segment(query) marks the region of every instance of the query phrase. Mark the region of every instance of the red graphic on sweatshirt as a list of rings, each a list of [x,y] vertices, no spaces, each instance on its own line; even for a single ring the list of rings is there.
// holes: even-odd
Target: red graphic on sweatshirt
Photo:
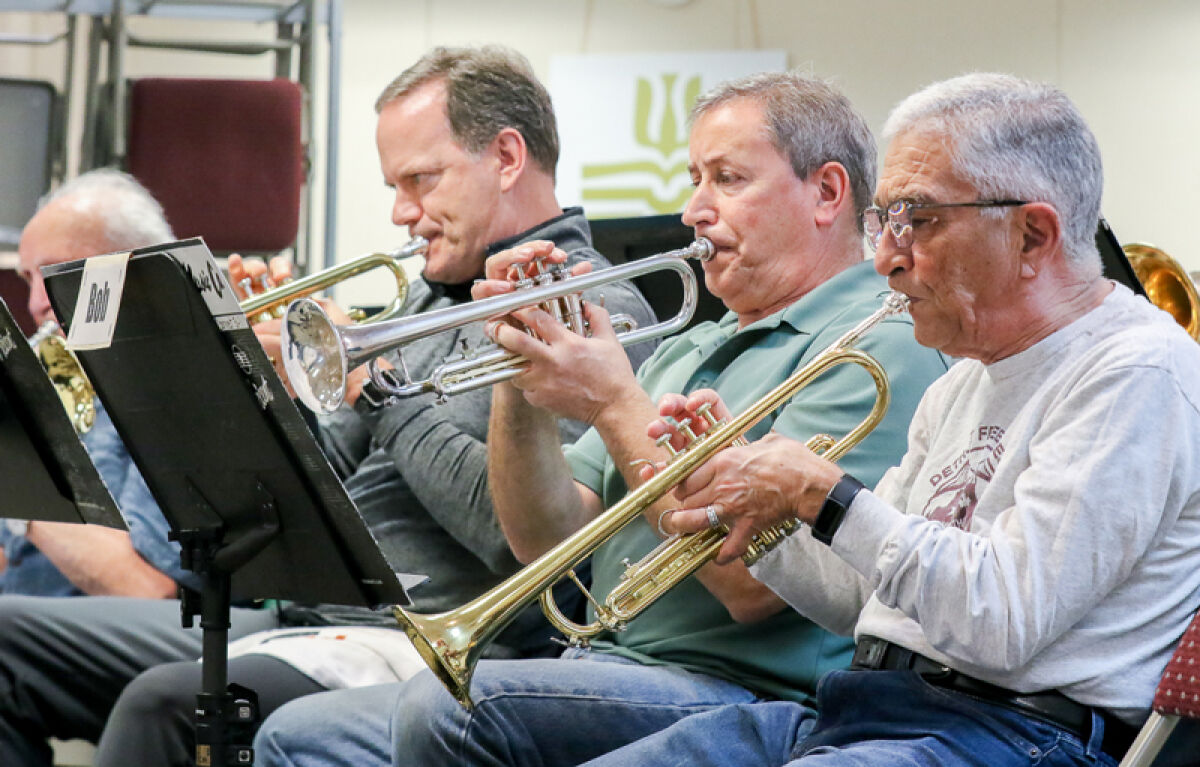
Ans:
[[[1004,429],[996,426],[983,426],[975,432],[975,440],[981,443],[964,450],[962,454],[940,471],[931,476],[929,481],[936,489],[929,498],[923,511],[924,518],[969,531],[974,510],[986,484],[993,478],[996,466],[1004,452],[1002,441]]]

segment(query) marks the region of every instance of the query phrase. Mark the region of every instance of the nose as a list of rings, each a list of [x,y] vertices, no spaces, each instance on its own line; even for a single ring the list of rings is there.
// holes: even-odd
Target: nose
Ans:
[[[422,210],[416,199],[402,190],[397,189],[392,211],[392,220],[395,225],[410,227],[421,218]]]
[[[682,221],[686,226],[695,227],[701,224],[715,224],[717,219],[715,207],[712,202],[712,198],[704,184],[700,184],[695,187],[682,215]]]
[[[29,279],[29,294],[27,302],[27,308],[32,318],[40,325],[47,320],[55,319],[45,288],[41,274],[34,270]]]
[[[884,226],[879,242],[874,253],[874,262],[875,270],[881,275],[886,277],[898,270],[903,271],[911,266],[911,248],[901,249],[896,244],[896,240],[889,226]]]

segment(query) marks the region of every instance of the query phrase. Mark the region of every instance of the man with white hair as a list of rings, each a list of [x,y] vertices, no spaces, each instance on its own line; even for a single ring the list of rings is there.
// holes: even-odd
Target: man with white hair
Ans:
[[[178,547],[165,541],[166,523],[99,402],[94,426],[82,439],[131,528],[131,534],[97,526],[9,520],[3,531],[3,593],[42,596],[69,596],[92,594],[156,597],[174,596],[176,580],[185,575],[179,566]],[[134,179],[119,171],[104,169],[85,174],[69,182],[42,201],[37,212],[24,229],[19,246],[19,273],[28,285],[28,311],[39,327],[56,321],[38,268],[42,266],[174,239],[158,203]]]
[[[100,731],[117,690],[139,670],[159,663],[198,657],[201,646],[201,632],[181,629],[175,584],[199,585],[194,576],[181,568],[178,546],[166,540],[168,525],[101,404],[97,400],[95,424],[82,439],[129,527],[129,533],[99,526],[34,521],[6,541],[5,593],[0,598],[0,765],[50,764],[49,737],[73,738]],[[72,179],[45,200],[23,231],[19,246],[20,273],[29,285],[29,312],[39,324],[54,320],[39,267],[174,240],[159,203],[131,175],[101,168]],[[238,636],[277,624],[272,611],[234,609],[231,636]]]
[[[677,488],[681,508],[663,526],[684,533],[707,528],[704,509],[711,504],[731,531],[718,562],[738,556],[752,531],[794,516],[808,526],[757,565],[753,573],[800,612],[836,632],[855,634],[857,646],[851,670],[828,673],[819,687],[815,728],[793,704],[730,707],[697,716],[591,764],[849,765],[1113,765],[1127,748],[1135,727],[1146,717],[1157,681],[1200,596],[1200,350],[1170,317],[1103,276],[1093,239],[1103,178],[1097,143],[1074,105],[1056,88],[1003,75],[974,74],[932,85],[898,105],[884,129],[890,143],[874,201],[863,217],[878,272],[909,299],[917,341],[964,359],[927,391],[912,422],[907,454],[872,490],[794,441],[778,437],[723,452]],[[660,412],[677,416],[716,396],[665,399]],[[647,430],[654,436],[670,428],[659,420]]]

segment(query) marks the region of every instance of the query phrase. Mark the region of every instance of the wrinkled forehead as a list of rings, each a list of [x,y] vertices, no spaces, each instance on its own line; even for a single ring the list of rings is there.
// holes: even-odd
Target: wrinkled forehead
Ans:
[[[875,204],[885,207],[901,198],[915,202],[942,202],[974,199],[977,195],[973,185],[964,179],[954,168],[952,140],[943,132],[930,129],[914,129],[897,134],[888,146],[880,173],[875,195]]]

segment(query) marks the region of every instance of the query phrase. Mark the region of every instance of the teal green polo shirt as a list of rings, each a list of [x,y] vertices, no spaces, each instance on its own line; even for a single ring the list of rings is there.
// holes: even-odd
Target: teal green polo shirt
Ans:
[[[698,580],[690,578],[655,603],[610,640],[592,642],[596,650],[621,655],[648,665],[673,665],[733,681],[765,697],[813,703],[817,681],[826,671],[847,666],[854,645],[850,637],[834,636],[789,608],[754,624],[738,624]],[[705,323],[663,343],[638,371],[639,382],[654,400],[665,394],[713,387],[737,415],[881,306],[888,286],[867,261],[840,273],[783,310],[739,330],[736,315],[728,313],[717,323]],[[914,342],[911,320],[905,315],[885,321],[865,337],[858,347],[876,357],[890,376],[893,402],[882,424],[838,463],[870,488],[905,453],[908,424],[925,387],[949,368],[943,356]],[[864,419],[875,399],[875,385],[860,365],[841,365],[824,374],[747,434],[753,440],[772,430],[802,441],[819,432],[839,438]],[[595,491],[609,508],[622,498],[628,489],[594,428],[564,450],[575,479]],[[639,560],[661,541],[650,525],[640,518],[630,524],[598,550],[592,561],[593,591],[601,601],[617,582],[624,569],[622,559]]]

